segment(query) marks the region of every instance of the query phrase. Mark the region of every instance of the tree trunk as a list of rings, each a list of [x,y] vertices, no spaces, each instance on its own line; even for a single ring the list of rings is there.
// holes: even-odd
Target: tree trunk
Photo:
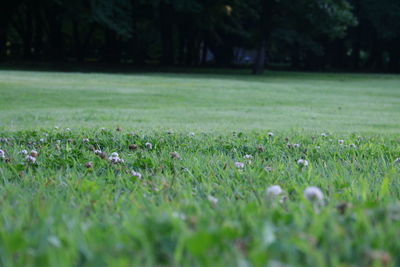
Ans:
[[[160,30],[161,36],[162,48],[161,65],[170,65],[174,64],[173,33],[173,9],[170,3],[168,3],[164,0],[160,4]]]
[[[266,54],[266,42],[264,38],[261,42],[260,46],[258,47],[257,52],[255,57],[253,66],[252,71],[253,74],[262,74],[264,71],[265,62]]]

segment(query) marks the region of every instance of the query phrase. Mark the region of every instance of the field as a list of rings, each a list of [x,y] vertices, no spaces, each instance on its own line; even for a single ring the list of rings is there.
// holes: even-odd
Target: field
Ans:
[[[170,73],[120,74],[0,71],[0,266],[306,266],[400,266],[400,179],[400,76],[390,75],[285,73],[271,72],[257,78],[238,71],[219,73],[174,74]]]

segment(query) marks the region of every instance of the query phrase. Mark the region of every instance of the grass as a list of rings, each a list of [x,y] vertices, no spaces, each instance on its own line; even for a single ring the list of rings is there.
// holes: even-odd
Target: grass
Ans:
[[[74,128],[113,127],[117,124],[128,129],[176,129],[220,132],[236,130],[242,131],[271,129],[285,131],[303,129],[307,131],[315,130],[345,133],[353,132],[366,133],[398,132],[400,121],[400,76],[388,75],[280,73],[273,72],[263,76],[250,76],[241,72],[208,74],[137,74],[133,75],[43,72],[0,71],[0,128],[11,130],[33,129],[58,126]]]
[[[5,156],[0,158],[0,266],[400,266],[400,188],[399,173],[400,141],[398,136],[399,104],[398,76],[278,73],[257,77],[240,74],[152,74],[130,75],[16,72],[0,71],[0,147]],[[311,201],[302,194],[309,185],[320,188],[324,196],[323,201]],[[266,196],[266,188],[279,184],[284,192],[277,197]],[[38,151],[35,164],[28,162],[21,150]],[[115,151],[125,162],[113,165],[107,158]],[[296,163],[300,159],[308,160],[308,167],[302,167]],[[244,169],[235,167],[236,162],[244,163]],[[94,150],[102,150],[104,158],[96,154]],[[131,175],[133,170],[141,174],[141,178]],[[276,133],[272,137],[267,134],[269,128]],[[329,131],[328,136],[321,136],[322,131]],[[147,142],[152,143],[152,150],[146,147]]]

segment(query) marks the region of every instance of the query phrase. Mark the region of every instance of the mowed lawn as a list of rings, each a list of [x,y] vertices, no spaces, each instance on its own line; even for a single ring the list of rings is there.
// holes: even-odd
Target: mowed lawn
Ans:
[[[226,74],[217,73],[213,74],[176,74],[170,73],[124,74],[74,73],[18,71],[0,71],[0,129],[9,130],[47,128],[56,126],[73,128],[110,127],[120,126],[126,129],[167,129],[200,131],[265,130],[287,130],[298,129],[347,133],[351,132],[394,133],[399,132],[400,118],[400,75],[354,74],[320,74],[269,72],[261,76],[253,76],[241,71],[232,71]]]

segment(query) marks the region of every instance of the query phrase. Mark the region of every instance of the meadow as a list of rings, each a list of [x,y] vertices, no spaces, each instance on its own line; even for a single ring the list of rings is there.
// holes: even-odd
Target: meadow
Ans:
[[[262,76],[250,76],[240,71],[184,74],[163,73],[120,74],[0,71],[0,266],[306,266],[400,266],[400,137],[400,76],[364,74],[321,74],[270,72]]]

